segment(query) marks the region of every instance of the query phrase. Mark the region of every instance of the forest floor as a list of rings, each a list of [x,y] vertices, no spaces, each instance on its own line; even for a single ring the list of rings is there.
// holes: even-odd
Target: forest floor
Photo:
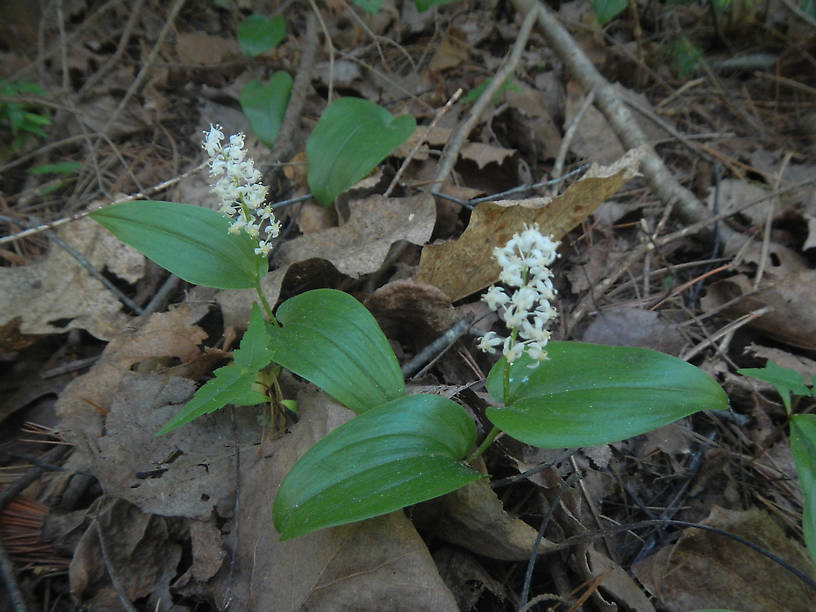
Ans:
[[[812,380],[816,367],[816,18],[812,2],[632,3],[602,27],[587,0],[538,7],[533,0],[454,1],[419,12],[413,1],[362,2],[87,0],[38,3],[6,0],[0,21],[0,523],[4,588],[0,610],[694,610],[812,610],[812,584],[733,538],[667,521],[697,522],[741,536],[814,579],[802,531],[803,501],[791,452],[786,404],[771,385],[736,372],[772,362]],[[276,208],[283,227],[262,289],[272,305],[313,288],[335,288],[353,295],[375,316],[403,365],[463,319],[474,323],[407,380],[408,387],[447,396],[469,410],[484,435],[485,377],[497,357],[476,350],[479,336],[501,324],[479,296],[497,277],[491,249],[527,222],[562,241],[554,274],[559,316],[552,339],[649,348],[684,359],[716,378],[729,397],[729,410],[699,413],[635,438],[591,448],[542,450],[501,436],[483,458],[493,480],[389,515],[280,542],[272,524],[271,505],[277,485],[302,450],[347,418],[343,409],[297,377],[281,375],[284,393],[298,400],[298,417],[277,430],[252,408],[229,408],[156,439],[154,432],[229,355],[246,327],[252,294],[188,285],[120,242],[85,214],[128,197],[215,206],[201,146],[204,132],[217,123],[226,134],[242,133],[275,203],[307,195],[306,141],[328,103],[344,96],[363,98],[418,123],[411,139],[329,207],[307,199]],[[248,117],[245,86],[283,72],[295,81],[277,140],[263,144]],[[250,14],[283,17],[283,36],[276,46],[251,57],[235,35]],[[794,400],[793,412],[812,411],[813,400]],[[549,549],[535,542],[541,528]]]

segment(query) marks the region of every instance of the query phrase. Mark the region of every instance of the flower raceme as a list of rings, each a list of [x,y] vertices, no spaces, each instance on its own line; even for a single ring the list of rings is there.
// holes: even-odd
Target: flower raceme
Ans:
[[[259,242],[259,246],[255,250],[256,254],[267,256],[272,246],[270,240],[278,236],[280,231],[280,223],[275,217],[270,205],[265,204],[268,188],[261,183],[261,174],[254,166],[253,160],[246,157],[244,146],[244,134],[240,132],[229,137],[227,146],[221,146],[225,137],[220,126],[210,124],[210,130],[206,132],[202,145],[210,158],[209,165],[211,176],[217,179],[210,189],[220,200],[220,212],[234,220],[229,233],[244,231]]]
[[[502,269],[499,279],[508,286],[517,288],[510,296],[502,287],[491,286],[482,298],[492,310],[498,312],[510,334],[505,338],[492,331],[485,334],[477,345],[480,350],[492,353],[501,345],[503,354],[509,363],[513,363],[526,352],[535,363],[529,367],[535,367],[548,358],[545,348],[550,338],[549,323],[557,317],[557,311],[551,304],[556,294],[552,281],[551,266],[557,256],[556,250],[561,243],[539,233],[537,223],[530,227],[525,224],[524,231],[513,236],[504,247],[494,249],[493,255]]]

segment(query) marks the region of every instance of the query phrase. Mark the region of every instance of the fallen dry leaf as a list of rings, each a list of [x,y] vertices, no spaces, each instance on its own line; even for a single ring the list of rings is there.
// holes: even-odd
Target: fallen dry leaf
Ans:
[[[496,163],[500,165],[509,157],[515,154],[516,150],[475,142],[471,142],[464,145],[460,153],[460,158],[473,161],[477,164],[479,169],[483,169],[487,165],[491,163]]]
[[[125,596],[131,601],[149,597],[152,610],[159,600],[170,601],[170,584],[174,579],[182,554],[183,533],[179,530],[180,525],[161,517],[141,513],[135,506],[114,498],[104,498],[100,501],[101,507],[80,540],[69,567],[71,594],[75,602],[90,610],[121,610],[121,602],[109,576],[111,569],[115,572]],[[99,531],[104,539],[105,555],[101,548]]]
[[[353,417],[352,413],[321,393],[299,393],[298,398],[299,421],[292,429],[292,434],[268,444],[263,456],[256,458],[250,453],[242,463],[239,509],[235,522],[240,525],[240,541],[235,545],[236,557],[232,581],[222,573],[215,579],[216,601],[223,601],[228,592],[236,610],[271,610],[286,612],[300,610],[367,610],[384,609],[398,611],[430,610],[453,611],[458,609],[451,593],[445,586],[424,543],[402,511],[361,522],[320,531],[282,542],[273,527],[270,512],[278,486],[297,459],[330,431]]]
[[[511,561],[528,561],[538,532],[525,522],[508,514],[504,509],[501,502],[486,480],[481,479],[440,498],[415,506],[413,513],[414,521],[434,536],[488,558]],[[554,545],[548,540],[542,538],[538,550],[539,554],[548,553]]]
[[[778,279],[763,279],[757,292],[753,293],[753,282],[746,276],[741,274],[713,283],[702,300],[704,310],[709,311],[742,295],[743,297],[722,311],[728,317],[735,318],[745,315],[765,306],[770,306],[773,310],[753,320],[750,324],[778,340],[794,346],[810,350],[816,349],[816,270],[803,270]]]
[[[468,226],[460,238],[440,245],[428,245],[423,250],[417,276],[419,282],[436,285],[454,302],[488,286],[498,278],[500,270],[491,255],[494,248],[504,245],[514,234],[522,230],[524,226],[537,223],[542,234],[551,234],[557,240],[588,217],[596,208],[636,174],[643,151],[635,149],[609,167],[593,166],[582,179],[573,184],[564,194],[541,205],[541,198],[509,202],[480,204],[475,208]]]
[[[435,205],[432,196],[424,193],[416,196],[405,198],[388,198],[378,195],[349,203],[349,218],[345,224],[300,237],[282,244],[273,261],[274,270],[261,280],[261,286],[268,301],[273,304],[277,302],[282,282],[292,264],[316,259],[325,260],[331,263],[337,271],[354,278],[377,271],[384,261],[393,243],[403,239],[421,246],[430,238],[435,221]],[[219,292],[216,297],[224,312],[225,324],[243,328],[248,320],[252,302],[256,296],[254,291],[233,291]]]
[[[236,39],[210,35],[198,32],[190,32],[188,33],[178,33],[177,38],[177,52],[181,61],[188,64],[199,65],[216,64],[221,62],[229,56],[240,56],[240,49]]]
[[[585,331],[581,340],[589,343],[647,348],[678,356],[687,341],[674,323],[665,320],[659,312],[625,307],[600,311],[597,316]]]
[[[72,256],[54,243],[45,259],[28,266],[0,268],[0,349],[9,350],[7,346],[19,341],[19,336],[33,336],[56,333],[63,333],[71,329],[83,329],[100,339],[109,340],[126,325],[128,318],[117,298],[96,279]],[[88,217],[60,228],[58,235],[65,243],[79,252],[98,270],[107,269],[128,282],[135,282],[144,274],[145,257],[123,243]]]
[[[813,593],[806,584],[772,561],[729,538],[703,530],[688,528],[683,533],[678,543],[664,547],[655,555],[633,566],[634,575],[660,598],[665,610],[678,612],[706,608],[719,608],[752,612],[765,612],[769,610],[784,610],[788,612],[808,612],[813,610]],[[756,508],[744,511],[728,510],[715,506],[704,524],[719,528],[742,537],[779,556],[792,565],[813,576],[813,567],[803,547],[787,538],[782,530],[766,512]]]

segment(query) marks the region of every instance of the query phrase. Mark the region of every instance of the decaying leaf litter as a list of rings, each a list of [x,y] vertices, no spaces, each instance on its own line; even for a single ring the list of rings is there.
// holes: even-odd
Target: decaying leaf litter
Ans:
[[[0,272],[5,488],[28,467],[42,474],[3,515],[2,532],[20,596],[35,605],[160,609],[518,609],[529,555],[538,550],[529,599],[548,606],[604,608],[612,602],[635,609],[807,609],[813,595],[795,577],[742,548],[726,553],[720,536],[675,526],[612,532],[610,528],[657,517],[702,522],[742,534],[806,572],[809,565],[801,543],[801,495],[796,485],[781,402],[768,386],[735,374],[736,368],[774,362],[812,377],[815,335],[811,229],[815,227],[813,24],[778,4],[761,13],[722,12],[717,28],[699,6],[640,7],[600,29],[587,2],[564,3],[557,14],[533,2],[483,3],[463,1],[419,13],[412,2],[387,2],[371,17],[349,2],[219,6],[178,2],[169,7],[83,2],[37,11],[21,4],[2,31],[3,79],[41,81],[52,120],[47,137],[2,153],[3,262]],[[416,118],[420,135],[459,87],[465,91],[422,142],[409,143],[326,210],[308,202],[286,208],[290,229],[273,256],[263,290],[271,302],[320,286],[351,292],[377,316],[403,363],[465,316],[488,313],[476,294],[496,278],[489,251],[528,221],[564,240],[558,275],[560,337],[654,348],[691,359],[724,383],[734,412],[729,418],[700,415],[626,442],[573,452],[549,452],[501,439],[484,466],[499,481],[493,490],[483,482],[400,513],[279,542],[269,516],[275,489],[299,455],[352,414],[291,376],[283,382],[299,402],[299,421],[278,439],[267,440],[264,422],[249,408],[217,413],[159,439],[152,435],[231,350],[252,298],[168,282],[156,267],[85,220],[55,226],[53,232],[144,310],[127,309],[48,233],[18,233],[141,192],[201,165],[200,132],[213,122],[252,134],[238,103],[243,83],[283,71],[295,79],[289,107],[273,149],[250,143],[279,201],[308,191],[301,152],[329,96],[358,96]],[[480,381],[491,365],[467,334],[410,385],[453,398],[479,417],[486,407]],[[251,60],[242,54],[233,34],[251,12],[283,15],[287,34],[277,48]],[[190,173],[149,197],[211,206],[206,173]],[[685,35],[706,47],[697,73],[682,75],[671,52],[683,26]],[[469,207],[461,203],[564,174],[589,162],[596,165],[554,189],[549,185]],[[55,183],[25,169],[66,160],[82,160],[82,170]],[[719,68],[721,60],[758,53],[774,56],[773,67]],[[72,446],[66,459],[43,454],[54,444]],[[383,196],[401,163],[408,163],[394,191]],[[536,532],[546,518],[546,539],[535,549]],[[474,326],[485,331],[496,321],[484,316]],[[767,33],[783,33],[772,46]]]

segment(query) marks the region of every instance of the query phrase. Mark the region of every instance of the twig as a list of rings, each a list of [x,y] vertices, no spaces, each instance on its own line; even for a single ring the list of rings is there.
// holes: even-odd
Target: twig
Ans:
[[[555,160],[553,170],[551,174],[554,179],[560,178],[563,168],[566,156],[575,135],[578,127],[584,115],[595,100],[595,90],[591,90],[588,94],[577,111],[565,133]],[[559,186],[557,182],[553,187],[552,193],[553,197],[558,196]]]
[[[432,184],[432,190],[438,190],[439,186],[445,181],[452,169],[461,149],[470,133],[474,128],[484,112],[492,102],[493,97],[499,90],[507,79],[514,73],[530,35],[539,11],[532,7],[526,14],[516,41],[506,62],[497,72],[474,105],[469,116],[456,130],[455,134],[448,143],[440,159],[436,175]]]
[[[17,582],[14,564],[7,552],[1,537],[0,539],[0,576],[6,588],[11,606],[15,612],[27,612],[28,608],[21,590]]]
[[[142,16],[142,7],[145,0],[137,0],[135,4],[129,7],[130,14],[124,28],[116,49],[102,67],[95,71],[82,86],[78,92],[76,98],[78,100],[82,98],[95,84],[113,68],[116,67],[126,48],[130,40],[134,28],[137,22]]]
[[[106,133],[112,124],[117,120],[119,115],[135,92],[141,85],[157,56],[161,48],[166,37],[169,33],[176,17],[184,4],[185,0],[175,0],[168,16],[148,56],[144,61],[139,72],[136,77],[102,129],[102,133]]]
[[[129,599],[127,593],[123,584],[119,578],[117,570],[114,567],[108,552],[105,538],[97,517],[94,521],[101,553],[107,572],[115,591],[116,591],[122,605],[129,612],[139,612]]]
[[[24,612],[28,609],[16,579],[16,575],[13,563],[9,557],[1,539],[0,542],[0,574],[5,585],[15,612]],[[39,465],[28,470],[12,484],[0,490],[0,512],[20,494],[41,476],[45,469]],[[58,446],[49,451],[43,458],[43,463],[52,464],[60,460],[70,447],[64,446]]]
[[[271,159],[282,161],[291,157],[294,151],[293,136],[297,127],[299,127],[301,115],[307,94],[310,89],[311,76],[313,71],[318,43],[316,24],[314,15],[308,14],[306,24],[306,31],[301,44],[301,56],[287,108],[271,154]]]
[[[401,367],[402,374],[406,378],[411,377],[421,366],[430,361],[429,366],[436,362],[445,352],[453,346],[457,339],[465,333],[473,322],[473,316],[467,316],[457,322],[441,336],[423,349]]]
[[[572,472],[558,489],[554,499],[550,502],[550,506],[540,525],[534,544],[530,553],[521,596],[520,601],[520,607],[524,608],[528,601],[532,580],[532,575],[538,555],[538,551],[545,532],[549,522],[555,510],[560,503],[561,498],[571,484],[582,477],[579,472]]]
[[[330,34],[321,14],[319,9],[314,0],[309,0],[309,3],[320,24],[321,28],[324,33],[329,50],[329,68],[328,91],[327,99],[328,103],[331,103],[333,95],[334,62],[335,50]]]
[[[441,109],[437,111],[431,123],[425,129],[421,137],[417,141],[415,145],[406,157],[391,182],[384,194],[384,197],[389,197],[410,162],[416,154],[419,149],[442,118],[456,101],[461,97],[463,91],[460,87],[450,98]]]
[[[49,230],[83,218],[94,212],[119,203],[141,199],[150,195],[168,188],[207,166],[207,162],[203,162],[197,166],[176,177],[169,179],[151,187],[144,191],[138,192],[100,205],[89,210],[83,211],[46,224],[39,225],[8,236],[0,237],[0,244],[11,242],[22,238]]]
[[[766,266],[771,236],[771,231],[776,202],[778,198],[772,198],[768,204],[762,243],[761,253],[754,283],[754,289],[758,289]],[[792,157],[793,153],[789,150],[785,155],[774,181],[774,191],[778,191],[781,185],[783,175],[789,162]]]
[[[626,148],[647,147],[641,167],[655,193],[665,202],[676,201],[677,214],[683,221],[689,223],[708,218],[710,214],[707,209],[692,192],[681,185],[672,175],[647,140],[645,135],[627,108],[621,101],[614,87],[607,82],[548,8],[537,0],[513,0],[513,4],[519,12],[526,14],[537,8],[539,28],[561,60],[586,91],[596,90],[596,103]]]

